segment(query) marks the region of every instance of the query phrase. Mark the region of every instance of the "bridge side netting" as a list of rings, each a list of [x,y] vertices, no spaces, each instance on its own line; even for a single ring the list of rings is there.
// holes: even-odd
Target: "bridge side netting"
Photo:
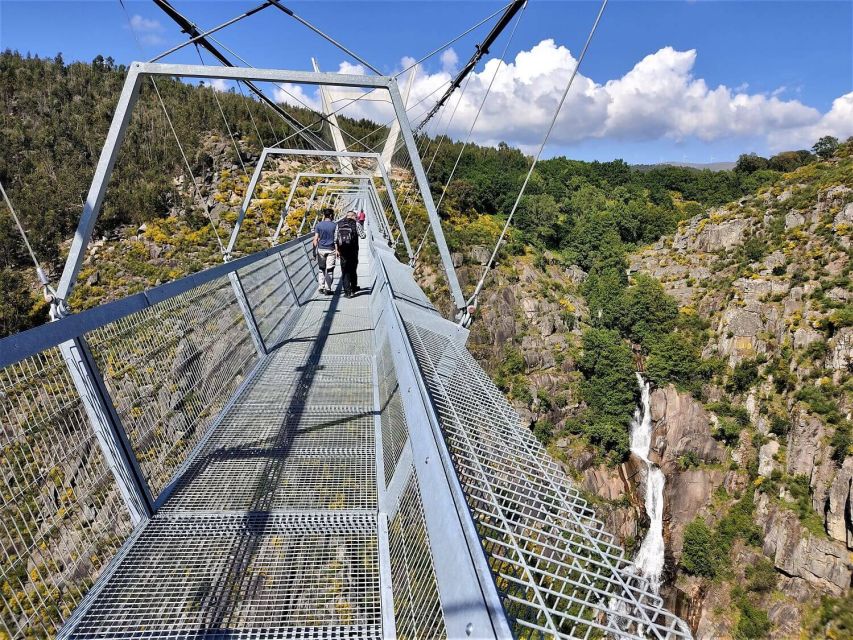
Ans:
[[[61,623],[76,607],[132,530],[131,520],[97,440],[59,349],[54,347],[0,370],[0,565],[0,637],[52,637]]]
[[[91,349],[145,478],[155,499],[173,478],[192,450],[204,436],[222,408],[257,360],[257,354],[230,281],[227,277],[221,277],[91,332],[87,337]]]
[[[413,316],[404,323],[438,415],[443,433],[507,611],[519,637],[582,638],[610,633],[625,638],[687,638],[691,636],[681,621],[664,609],[662,600],[635,571],[632,564],[558,465],[543,448],[467,350],[449,336],[421,326]]]

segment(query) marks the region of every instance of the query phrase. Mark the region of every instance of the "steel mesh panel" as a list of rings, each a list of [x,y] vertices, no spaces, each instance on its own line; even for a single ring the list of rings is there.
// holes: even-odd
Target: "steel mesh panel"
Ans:
[[[423,291],[417,284],[412,276],[412,268],[399,262],[392,254],[380,251],[378,254],[386,271],[389,283],[395,298],[406,300],[422,307],[433,310],[434,306]]]
[[[177,487],[164,507],[164,512],[193,510],[208,511],[260,511],[336,509],[376,509],[375,460],[359,452],[348,450],[304,450],[290,454],[272,455],[266,450],[243,450],[236,452],[225,449],[211,452],[192,465],[179,482]]]
[[[625,637],[691,637],[683,623],[664,609],[661,600],[633,570],[633,566],[560,469],[526,428],[521,426],[517,415],[469,354],[450,339],[407,321],[406,328],[440,419],[449,450],[504,599],[505,610],[514,620],[520,637],[593,637],[606,631]]]
[[[222,277],[93,331],[88,337],[90,346],[152,493],[156,497],[170,480],[254,363],[257,355],[229,279]]]
[[[255,322],[261,337],[267,347],[274,345],[285,330],[297,307],[280,255],[273,255],[237,272]]]
[[[281,256],[283,260],[292,285],[300,304],[305,304],[312,299],[317,289],[316,272],[314,262],[310,256],[310,241],[306,239],[305,243],[298,244],[281,252]]]
[[[381,638],[381,620],[375,516],[365,515],[285,515],[253,514],[240,516],[199,516],[192,518],[157,518],[147,526],[73,630],[74,638],[135,638],[144,637],[179,638]]]
[[[380,398],[380,406],[384,475],[386,485],[390,482],[408,438],[408,428],[400,395],[400,391],[392,356],[390,344],[383,331],[379,332],[384,336],[381,340],[377,360]]]
[[[322,449],[360,449],[373,442],[374,426],[373,412],[344,407],[289,406],[283,413],[278,407],[260,404],[256,405],[240,405],[241,411],[232,411],[225,416],[207,443],[205,451],[217,448],[234,447],[298,451]]]
[[[130,518],[58,348],[52,348],[0,370],[0,554],[0,637],[52,637],[64,619],[68,617],[131,531]]]
[[[394,596],[394,608],[397,637],[403,640],[411,638],[430,638],[447,637],[432,561],[432,554],[426,530],[421,500],[414,469],[410,469],[408,481],[400,499],[398,507],[389,524],[389,548]]]

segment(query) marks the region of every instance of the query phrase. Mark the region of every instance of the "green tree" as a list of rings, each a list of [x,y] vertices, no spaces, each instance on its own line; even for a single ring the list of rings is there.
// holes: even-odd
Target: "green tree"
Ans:
[[[651,352],[646,362],[646,375],[657,386],[662,386],[669,383],[675,384],[679,388],[693,392],[698,390],[705,372],[699,350],[689,340],[683,333],[672,332],[664,335],[652,341],[650,348]]]
[[[767,159],[754,153],[740,155],[736,163],[735,171],[741,173],[750,173],[769,168],[769,163]]]
[[[634,285],[628,288],[625,293],[624,313],[622,324],[626,335],[632,340],[648,348],[652,340],[659,336],[671,331],[678,316],[678,307],[676,302],[671,296],[667,295],[659,281],[652,277],[644,274],[640,274],[635,277]]]
[[[812,148],[812,152],[821,159],[827,159],[831,157],[839,146],[839,142],[837,138],[832,136],[823,136],[816,142]]]
[[[637,386],[632,355],[629,347],[615,330],[601,329],[588,329],[583,336],[583,354],[579,362],[579,369],[584,375],[581,387],[583,398],[596,416],[612,418],[621,421],[625,426],[634,408]]]

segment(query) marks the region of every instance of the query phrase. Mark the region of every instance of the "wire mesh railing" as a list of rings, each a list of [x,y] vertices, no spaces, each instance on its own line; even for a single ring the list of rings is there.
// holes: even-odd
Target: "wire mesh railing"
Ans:
[[[626,638],[690,638],[690,633],[682,621],[665,610],[662,600],[637,573],[619,546],[530,431],[521,426],[518,416],[470,354],[448,335],[426,328],[410,317],[405,326],[439,418],[446,441],[504,603],[504,609],[514,622],[518,637],[585,638],[606,634]]]
[[[231,283],[227,277],[222,277],[155,305],[145,310],[99,328],[86,336],[144,476],[155,500],[170,481],[191,450],[196,446],[224,405],[258,358]]]
[[[0,370],[0,419],[2,423],[0,456],[0,637],[49,637],[74,609],[132,530],[130,515],[123,502],[58,347],[52,347]]]
[[[37,638],[53,636],[80,603],[133,532],[141,505],[127,502],[129,471],[121,466],[122,442],[129,444],[127,453],[140,472],[148,494],[155,500],[171,484],[243,380],[259,360],[248,326],[258,318],[266,339],[274,341],[284,319],[298,315],[294,289],[275,297],[290,280],[281,253],[289,256],[290,269],[297,279],[310,280],[314,275],[305,237],[266,251],[0,341],[0,615],[0,638]],[[243,315],[237,297],[242,291],[228,277],[237,270],[249,286],[251,319]],[[124,436],[117,442],[107,441],[100,419],[113,420]],[[101,413],[92,413],[102,391],[108,395]],[[269,265],[278,271],[277,283],[268,277]]]

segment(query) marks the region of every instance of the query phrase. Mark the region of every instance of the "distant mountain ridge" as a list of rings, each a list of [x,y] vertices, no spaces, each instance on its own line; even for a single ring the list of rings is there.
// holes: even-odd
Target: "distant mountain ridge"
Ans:
[[[737,163],[735,161],[731,161],[704,163],[698,163],[678,162],[674,161],[672,162],[665,162],[653,164],[642,164],[632,165],[633,168],[640,171],[646,171],[663,166],[671,166],[691,168],[699,170],[722,171],[730,170],[734,169]]]

